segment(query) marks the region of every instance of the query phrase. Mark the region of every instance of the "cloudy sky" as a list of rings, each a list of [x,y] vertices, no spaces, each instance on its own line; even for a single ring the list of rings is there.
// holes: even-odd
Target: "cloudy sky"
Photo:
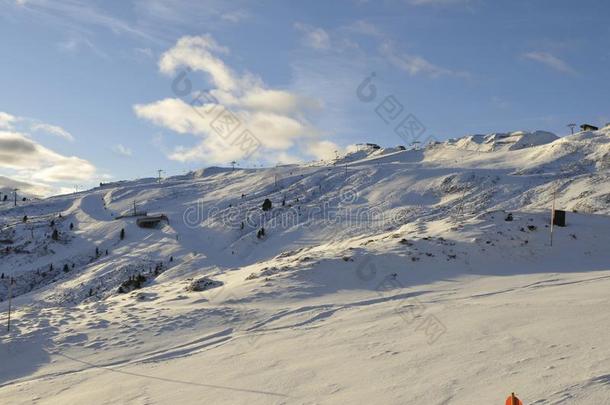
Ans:
[[[503,2],[487,0],[348,0],[326,1],[117,0],[109,1],[51,0],[0,0],[0,45],[3,56],[0,71],[0,185],[47,195],[91,186],[103,181],[155,176],[158,168],[170,175],[209,165],[228,165],[232,160],[245,167],[326,158],[358,142],[373,142],[388,146],[475,133],[545,129],[564,135],[569,122],[603,124],[610,121],[610,27],[606,22],[610,7],[606,1],[515,0]]]

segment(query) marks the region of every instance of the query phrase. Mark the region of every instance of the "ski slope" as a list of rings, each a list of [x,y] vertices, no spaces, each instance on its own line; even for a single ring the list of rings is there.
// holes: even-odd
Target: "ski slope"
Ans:
[[[546,132],[476,135],[411,150],[392,148],[354,152],[333,161],[259,169],[206,168],[182,176],[111,183],[86,191],[0,208],[0,310],[5,323],[9,277],[15,277],[12,332],[0,335],[0,403],[21,404],[135,404],[190,403],[239,404],[500,404],[513,391],[527,404],[610,404],[610,214],[610,128],[559,138]],[[133,212],[166,215],[169,221],[153,229],[138,228]],[[550,209],[555,195],[557,208],[567,210],[567,227],[555,227],[550,245]],[[120,293],[138,275],[145,277],[141,288]],[[274,207],[265,213],[260,207],[267,197]],[[256,237],[263,226],[265,237]]]

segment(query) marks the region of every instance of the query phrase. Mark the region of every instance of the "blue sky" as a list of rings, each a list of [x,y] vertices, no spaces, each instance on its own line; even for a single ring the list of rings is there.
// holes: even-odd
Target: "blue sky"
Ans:
[[[527,1],[453,0],[231,1],[133,0],[115,1],[39,0],[0,0],[0,44],[3,57],[0,72],[0,184],[46,194],[90,186],[103,181],[154,176],[158,168],[170,175],[209,165],[225,165],[234,160],[244,167],[325,158],[358,142],[373,142],[388,146],[409,143],[393,131],[405,117],[416,117],[418,139],[443,139],[476,133],[545,129],[565,136],[568,122],[602,124],[610,121],[610,48],[609,3],[602,1]],[[364,102],[356,96],[359,85],[374,71],[375,100]]]

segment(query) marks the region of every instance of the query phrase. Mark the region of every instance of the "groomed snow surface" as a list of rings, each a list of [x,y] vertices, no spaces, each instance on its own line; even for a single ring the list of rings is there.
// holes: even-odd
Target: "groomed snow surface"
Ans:
[[[356,152],[333,161],[259,169],[210,168],[157,182],[154,178],[108,184],[75,194],[0,206],[0,321],[0,404],[501,404],[512,391],[526,404],[610,404],[610,129],[558,138],[546,132],[476,135],[415,150],[386,149]],[[567,210],[567,227],[555,227],[551,247],[550,210],[555,193],[557,208]],[[135,220],[145,213],[167,215],[157,228],[138,228]],[[11,331],[6,333],[9,280],[14,277]],[[270,211],[260,209],[266,197],[273,203]]]

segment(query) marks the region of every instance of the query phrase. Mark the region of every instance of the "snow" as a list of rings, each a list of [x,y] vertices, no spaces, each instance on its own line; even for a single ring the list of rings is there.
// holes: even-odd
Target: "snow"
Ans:
[[[476,135],[468,136],[452,142],[460,148],[481,151],[516,150],[534,146],[544,145],[552,142],[558,139],[556,135],[550,132],[544,131],[536,131],[532,133],[524,131],[516,131],[511,133],[495,133],[487,135]]]
[[[610,295],[610,215],[610,128],[560,138],[542,131],[472,136],[415,150],[386,149],[358,151],[327,162],[256,169],[208,168],[158,181],[152,178],[106,184],[93,190],[0,207],[0,300],[1,321],[6,322],[9,275],[15,278],[11,332],[0,335],[0,403],[21,404],[133,403],[296,404],[373,403],[396,404],[500,404],[513,391],[527,404],[610,404]],[[135,200],[137,211],[167,215],[169,222],[154,229],[138,228],[132,215]],[[557,208],[567,210],[567,227],[555,227],[551,247],[549,210],[555,193]],[[272,199],[273,209],[263,214],[261,207],[264,198]],[[130,289],[138,275],[144,278],[142,289]],[[59,240],[50,239],[53,228],[59,231]],[[264,225],[265,238],[255,237]],[[118,293],[119,287],[128,285],[128,292]]]

